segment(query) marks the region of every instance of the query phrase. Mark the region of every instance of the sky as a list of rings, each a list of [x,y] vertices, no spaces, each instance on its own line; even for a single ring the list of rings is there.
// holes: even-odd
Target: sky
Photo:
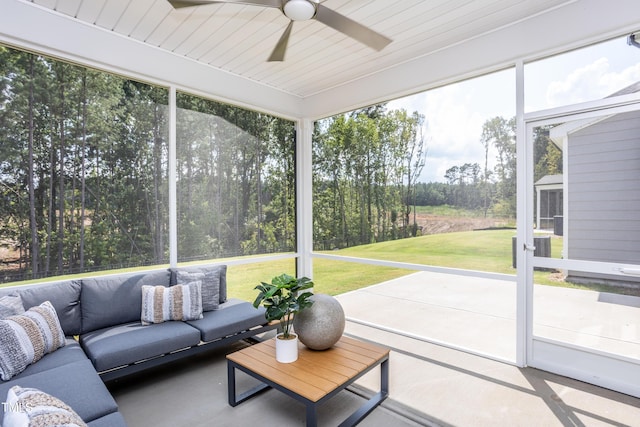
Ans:
[[[445,182],[444,174],[448,168],[469,163],[484,165],[484,147],[480,141],[483,123],[497,115],[507,119],[515,116],[515,69],[510,69],[392,101],[387,104],[388,109],[405,109],[409,112],[417,111],[425,116],[427,154],[426,163],[419,182]],[[525,113],[602,98],[640,80],[640,48],[628,45],[625,37],[525,65]],[[490,167],[495,166],[495,152],[489,152]]]

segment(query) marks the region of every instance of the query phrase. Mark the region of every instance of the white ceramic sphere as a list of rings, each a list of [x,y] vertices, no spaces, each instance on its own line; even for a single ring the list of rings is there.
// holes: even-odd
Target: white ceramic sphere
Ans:
[[[314,294],[311,298],[313,305],[297,313],[294,319],[294,329],[300,341],[309,348],[315,350],[325,350],[333,346],[341,337],[344,331],[345,325],[345,315],[342,307],[338,300],[329,295],[323,294]]]

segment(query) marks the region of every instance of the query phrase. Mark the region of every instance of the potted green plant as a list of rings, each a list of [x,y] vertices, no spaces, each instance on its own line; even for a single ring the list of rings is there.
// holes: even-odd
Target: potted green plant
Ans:
[[[279,321],[283,332],[276,335],[276,358],[279,362],[288,363],[297,360],[298,346],[297,335],[291,332],[294,314],[314,304],[310,299],[313,293],[306,290],[314,286],[312,280],[306,277],[296,278],[287,274],[282,274],[273,278],[270,283],[263,282],[254,288],[259,292],[253,304],[256,308],[262,305],[265,309],[265,317],[267,321]]]

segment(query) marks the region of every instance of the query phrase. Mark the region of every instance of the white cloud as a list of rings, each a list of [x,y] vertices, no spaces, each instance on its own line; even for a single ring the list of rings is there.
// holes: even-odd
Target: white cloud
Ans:
[[[640,80],[640,63],[634,65],[619,71],[611,70],[608,58],[600,58],[585,66],[576,69],[561,80],[552,81],[547,87],[546,96],[547,106],[553,106],[568,105],[591,100],[601,99]]]
[[[425,116],[427,156],[420,182],[444,181],[444,175],[449,168],[467,163],[477,163],[483,166],[484,162],[484,149],[480,141],[483,123],[491,117],[478,111],[477,105],[479,96],[472,86],[464,83],[451,85],[389,103],[388,108],[392,109],[403,108],[410,112],[417,111]],[[490,161],[494,161],[495,155],[490,154]]]
[[[425,169],[430,169],[433,180],[443,181],[446,170],[453,166],[469,163],[479,162],[483,157],[483,150],[480,138],[482,131],[482,126],[485,120],[479,113],[470,110],[472,93],[463,93],[459,86],[450,86],[429,94],[425,98],[424,113],[428,121],[427,133],[429,145],[429,155]]]
[[[484,166],[484,149],[480,141],[483,123],[487,120],[500,115],[507,120],[515,115],[515,72],[511,69],[435,89],[416,95],[393,101],[388,104],[389,109],[403,108],[410,112],[417,111],[426,117],[428,154],[421,181],[443,181],[446,170],[453,166],[476,162]],[[640,80],[640,66],[636,48],[630,51],[627,45],[617,41],[559,56],[525,66],[527,112],[531,111],[604,98]],[[495,152],[489,152],[490,169],[495,165]]]

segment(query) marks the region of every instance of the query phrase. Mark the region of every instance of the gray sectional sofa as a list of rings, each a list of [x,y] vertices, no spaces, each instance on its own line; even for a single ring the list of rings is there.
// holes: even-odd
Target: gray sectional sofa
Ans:
[[[250,338],[277,327],[266,323],[263,308],[256,309],[249,302],[227,298],[226,265],[159,270],[142,273],[112,275],[0,289],[0,296],[19,294],[25,309],[50,301],[56,312],[67,344],[46,355],[7,381],[0,380],[0,401],[4,401],[9,389],[15,385],[38,389],[59,399],[68,405],[90,426],[125,426],[126,424],[106,386],[106,382],[152,367],[228,344],[234,341]],[[219,292],[215,295],[214,308],[202,313],[202,318],[184,321],[168,321],[147,325],[141,323],[142,297],[142,285],[170,287],[177,285],[178,272],[209,277],[217,275],[219,279]],[[0,425],[4,418],[6,406],[0,407]],[[212,297],[203,291],[203,299]]]

